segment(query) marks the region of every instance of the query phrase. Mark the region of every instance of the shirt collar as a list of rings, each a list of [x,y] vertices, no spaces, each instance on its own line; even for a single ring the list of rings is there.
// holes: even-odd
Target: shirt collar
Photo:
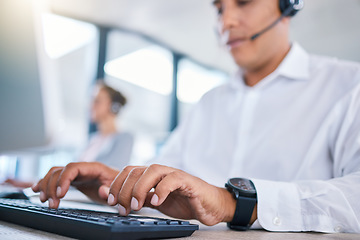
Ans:
[[[289,52],[285,58],[276,70],[277,74],[286,77],[290,79],[300,80],[304,80],[309,79],[310,73],[310,59],[309,55],[297,42],[293,43],[291,48]]]
[[[309,79],[310,73],[310,59],[309,55],[297,42],[293,43],[289,52],[277,69],[272,73],[266,77],[259,83],[254,87],[257,88],[264,86],[262,85],[267,85],[269,81],[275,80],[279,76],[285,77],[289,79],[298,80],[305,80]],[[230,83],[232,87],[237,88],[246,88],[243,77],[243,73],[240,68],[233,76]]]

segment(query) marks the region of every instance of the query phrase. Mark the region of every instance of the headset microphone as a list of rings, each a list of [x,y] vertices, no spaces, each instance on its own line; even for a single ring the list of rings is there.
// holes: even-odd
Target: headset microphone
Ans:
[[[261,31],[257,33],[250,37],[250,40],[253,41],[263,34],[270,30],[271,29],[279,23],[284,17],[289,16],[289,15],[293,10],[293,6],[289,6],[281,15],[279,18],[270,25]]]
[[[281,12],[281,16],[268,26],[261,31],[255,34],[248,38],[248,40],[253,41],[271,29],[279,23],[283,18],[287,17],[291,17],[297,14],[297,12],[303,9],[304,5],[304,0],[279,0],[279,3]],[[217,30],[218,35],[220,35],[220,40],[224,43],[228,40],[229,34],[228,30],[226,35],[219,34],[219,30]]]

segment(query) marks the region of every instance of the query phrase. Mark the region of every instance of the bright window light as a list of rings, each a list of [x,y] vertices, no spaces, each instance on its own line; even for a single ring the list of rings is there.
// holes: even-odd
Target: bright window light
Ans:
[[[188,60],[182,60],[179,65],[178,80],[178,84],[177,95],[179,100],[186,103],[194,103],[200,100],[200,99],[206,92],[215,87],[225,82],[226,78],[225,74],[219,71],[215,70],[209,70],[202,67]]]
[[[45,51],[49,57],[54,59],[59,58],[83,46],[96,38],[97,32],[96,27],[91,24],[60,16],[52,14],[43,14],[42,19],[44,38]]]
[[[0,156],[0,181],[2,182],[8,178],[13,178],[15,177],[17,158],[13,156]]]
[[[172,79],[173,67],[170,53],[166,50],[157,46],[153,46],[144,48],[123,56],[114,60],[107,62],[105,66],[105,73],[111,76],[128,82],[149,90],[164,95],[169,95],[172,91]]]

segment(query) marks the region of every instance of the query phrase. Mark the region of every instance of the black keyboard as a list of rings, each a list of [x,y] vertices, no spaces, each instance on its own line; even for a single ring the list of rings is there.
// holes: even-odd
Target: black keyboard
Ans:
[[[169,238],[189,236],[196,230],[198,230],[198,225],[191,224],[187,221],[176,220],[133,215],[122,217],[115,213],[78,209],[70,209],[66,208],[52,209],[32,203],[28,200],[12,199],[0,199],[0,220],[6,221],[36,229],[74,238],[83,239],[151,239]]]

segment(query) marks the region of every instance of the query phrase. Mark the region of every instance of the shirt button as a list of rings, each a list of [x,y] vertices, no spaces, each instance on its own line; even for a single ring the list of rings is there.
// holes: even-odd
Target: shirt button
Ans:
[[[273,220],[273,224],[277,226],[280,226],[281,224],[282,223],[280,218],[279,217],[275,217]]]
[[[341,232],[342,231],[342,227],[340,226],[338,226],[334,228],[334,231],[337,232]]]

